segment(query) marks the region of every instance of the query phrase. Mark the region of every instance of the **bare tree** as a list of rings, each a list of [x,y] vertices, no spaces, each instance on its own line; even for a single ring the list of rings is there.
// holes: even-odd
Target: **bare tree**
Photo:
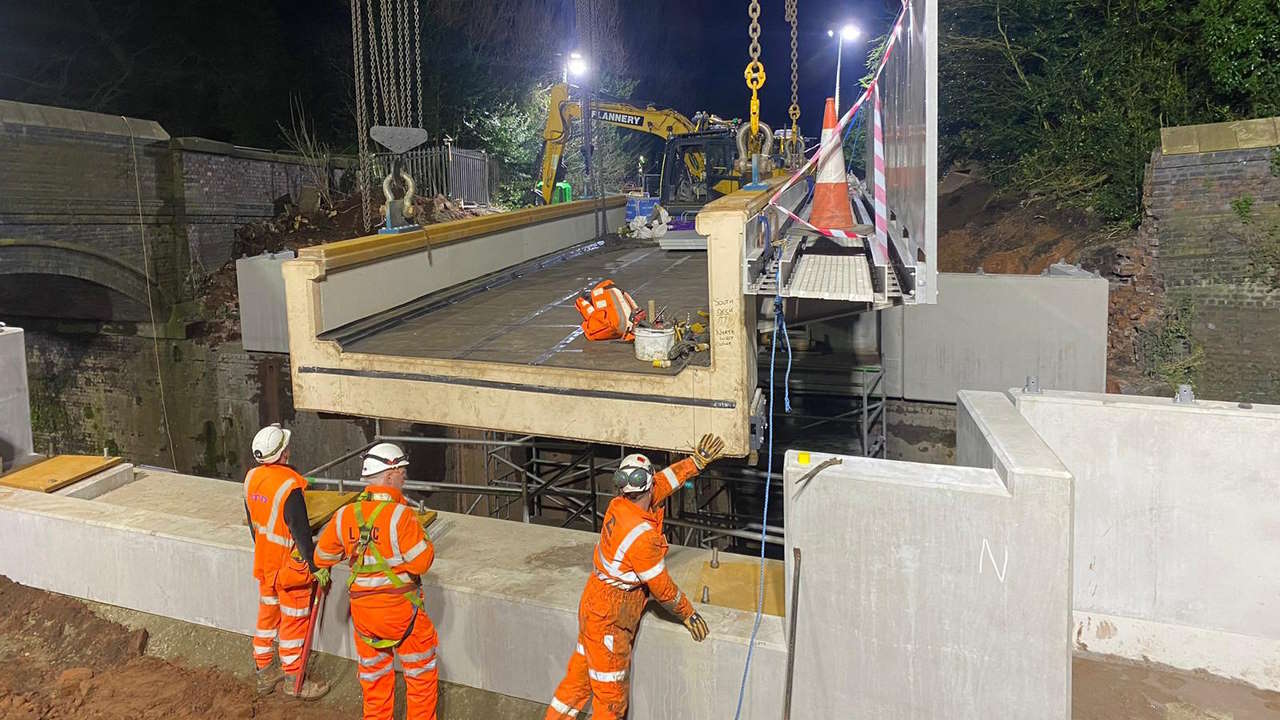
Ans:
[[[331,166],[332,154],[328,145],[318,140],[313,123],[308,119],[301,100],[296,94],[290,98],[290,112],[291,118],[289,126],[279,125],[282,136],[289,148],[303,158],[304,180],[318,192],[323,207],[329,209],[334,207],[331,179]]]

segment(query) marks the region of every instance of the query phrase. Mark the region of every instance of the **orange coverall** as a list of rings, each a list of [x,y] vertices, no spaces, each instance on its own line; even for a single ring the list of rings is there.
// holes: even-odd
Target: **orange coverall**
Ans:
[[[626,716],[629,691],[629,669],[635,633],[650,594],[683,621],[695,614],[693,605],[667,573],[664,560],[668,547],[663,534],[664,509],[659,505],[698,471],[692,459],[685,459],[659,472],[654,479],[652,510],[645,511],[623,497],[614,497],[607,511],[594,558],[595,571],[588,579],[580,601],[578,641],[565,674],[544,717],[548,720],[576,718],[590,699],[595,720],[616,720]]]
[[[295,540],[286,522],[285,503],[292,492],[306,490],[307,481],[289,466],[282,464],[266,464],[253,467],[245,477],[245,502],[254,536],[254,577],[259,581],[259,613],[253,644],[255,664],[261,670],[272,662],[274,641],[278,638],[281,667],[288,674],[295,674],[300,668],[310,602],[311,573],[308,564],[295,549]],[[310,551],[310,534],[304,540],[306,551]]]
[[[612,280],[606,279],[594,286],[589,295],[584,294],[575,299],[576,306],[583,318],[582,329],[587,338],[592,341],[621,339],[625,341],[634,341],[632,315],[639,308],[630,295],[615,286]]]
[[[352,559],[353,572],[349,592],[358,662],[358,676],[363,692],[363,716],[365,720],[392,720],[394,687],[393,654],[400,659],[405,681],[408,720],[435,720],[437,716],[437,634],[422,605],[422,593],[418,580],[433,564],[434,549],[413,509],[405,505],[402,493],[392,487],[370,485],[356,502],[342,507],[323,529],[315,553],[318,567],[331,567],[347,556]],[[361,534],[358,516],[371,528],[362,566],[353,556]],[[366,567],[377,560],[371,553],[374,546],[397,581],[380,569]]]

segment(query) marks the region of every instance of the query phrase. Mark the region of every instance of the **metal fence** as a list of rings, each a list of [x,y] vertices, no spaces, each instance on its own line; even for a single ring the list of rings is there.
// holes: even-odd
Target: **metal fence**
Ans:
[[[484,151],[464,149],[446,145],[410,151],[404,155],[405,168],[413,178],[420,196],[440,195],[470,203],[489,204],[498,180],[498,162]],[[378,153],[373,155],[374,188],[376,196],[377,185],[389,171],[394,155],[390,153]]]

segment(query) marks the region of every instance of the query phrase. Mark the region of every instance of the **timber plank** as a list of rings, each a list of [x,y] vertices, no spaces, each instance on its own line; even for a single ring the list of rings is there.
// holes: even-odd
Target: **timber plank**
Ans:
[[[0,485],[38,492],[51,493],[123,462],[123,458],[88,455],[56,455],[18,469],[0,477]]]

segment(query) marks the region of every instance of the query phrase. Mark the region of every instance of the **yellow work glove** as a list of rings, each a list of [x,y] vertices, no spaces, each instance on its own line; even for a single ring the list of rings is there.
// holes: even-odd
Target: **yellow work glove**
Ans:
[[[697,642],[701,642],[707,638],[709,634],[709,630],[708,625],[696,611],[693,615],[683,621],[684,626],[688,629],[693,639]]]
[[[691,458],[700,472],[708,465],[723,456],[724,440],[718,436],[711,434],[705,434],[700,440]]]
[[[329,568],[320,568],[315,571],[314,576],[315,580],[320,588],[327,588],[331,583],[331,573]]]

